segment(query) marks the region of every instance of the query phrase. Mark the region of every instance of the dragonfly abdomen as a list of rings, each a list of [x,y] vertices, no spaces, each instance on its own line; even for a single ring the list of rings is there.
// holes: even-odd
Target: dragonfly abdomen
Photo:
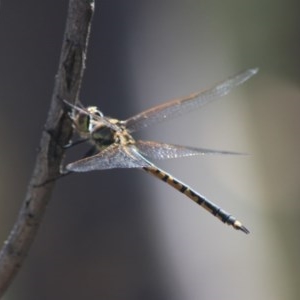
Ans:
[[[228,213],[212,202],[208,200],[203,196],[199,194],[194,191],[188,186],[172,176],[164,171],[156,167],[144,167],[143,169],[147,172],[165,182],[176,189],[201,206],[224,223],[232,226],[236,229],[248,234],[249,230],[239,221],[233,216]]]

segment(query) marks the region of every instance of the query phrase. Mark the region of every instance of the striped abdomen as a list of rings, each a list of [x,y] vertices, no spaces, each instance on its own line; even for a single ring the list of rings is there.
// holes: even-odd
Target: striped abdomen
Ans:
[[[213,215],[219,219],[223,222],[234,227],[235,229],[240,230],[247,234],[249,233],[249,230],[239,221],[234,217],[209,200],[194,191],[188,186],[164,171],[156,167],[144,167],[143,169],[147,172],[165,182],[179,191],[201,206]]]

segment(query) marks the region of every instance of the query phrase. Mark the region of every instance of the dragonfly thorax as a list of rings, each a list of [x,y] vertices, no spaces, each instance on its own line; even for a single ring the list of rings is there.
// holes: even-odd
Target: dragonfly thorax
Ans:
[[[91,132],[91,139],[96,145],[101,147],[106,146],[108,146],[116,142],[116,131],[109,127],[101,124],[102,125],[94,126],[92,131]]]
[[[97,147],[101,149],[110,145],[115,144],[120,144],[124,146],[130,144],[134,144],[135,142],[131,135],[127,132],[126,128],[121,125],[117,126],[117,130],[109,126],[103,124],[99,124],[95,126],[94,125],[93,129],[90,134],[90,138],[92,142],[92,143],[96,144]],[[112,124],[117,125],[114,121],[116,120],[112,119],[108,119]]]

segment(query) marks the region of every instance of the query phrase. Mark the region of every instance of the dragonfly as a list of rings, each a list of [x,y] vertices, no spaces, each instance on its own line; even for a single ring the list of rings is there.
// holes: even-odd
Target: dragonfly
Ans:
[[[248,234],[249,230],[238,220],[233,216],[214,203],[203,196],[184,183],[160,168],[151,161],[153,160],[187,157],[198,155],[213,154],[239,154],[235,152],[225,151],[175,145],[154,141],[134,140],[132,133],[158,123],[194,110],[218,98],[227,94],[234,88],[240,85],[258,72],[256,68],[243,71],[215,85],[211,88],[185,97],[169,101],[144,111],[124,121],[104,116],[102,112],[95,106],[91,106],[87,107],[74,105],[64,100],[65,104],[71,109],[70,116],[73,122],[73,126],[80,137],[82,141],[88,141],[92,146],[91,155],[87,155],[83,158],[77,161],[67,164],[66,169],[70,172],[87,172],[97,170],[102,170],[116,168],[135,168],[143,170],[171,186],[182,193],[216,217],[224,223],[229,225],[236,229]]]

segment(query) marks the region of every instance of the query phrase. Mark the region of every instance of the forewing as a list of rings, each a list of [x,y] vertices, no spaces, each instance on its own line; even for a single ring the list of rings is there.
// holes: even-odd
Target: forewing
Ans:
[[[151,141],[137,141],[136,146],[139,152],[144,156],[148,158],[155,159],[168,159],[173,158],[186,157],[198,155],[218,154],[235,155],[243,154],[242,153],[227,151],[222,151],[202,148],[190,147],[169,144]]]
[[[108,147],[104,150],[93,156],[88,157],[74,162],[67,165],[66,169],[70,171],[77,172],[86,172],[90,171],[117,168],[141,168],[147,166],[149,166],[149,162],[142,157],[141,155],[137,155],[137,151],[135,147],[130,145],[125,147],[118,145],[113,145]]]
[[[225,95],[229,93],[231,89],[241,84],[258,72],[258,69],[249,69],[227,79],[228,80],[223,81],[211,88],[197,93],[192,94],[186,97],[173,100],[151,108],[124,121],[124,124],[130,133],[147,127],[151,125],[165,120],[171,117],[176,117],[185,113],[190,112],[213,100],[217,98]]]

